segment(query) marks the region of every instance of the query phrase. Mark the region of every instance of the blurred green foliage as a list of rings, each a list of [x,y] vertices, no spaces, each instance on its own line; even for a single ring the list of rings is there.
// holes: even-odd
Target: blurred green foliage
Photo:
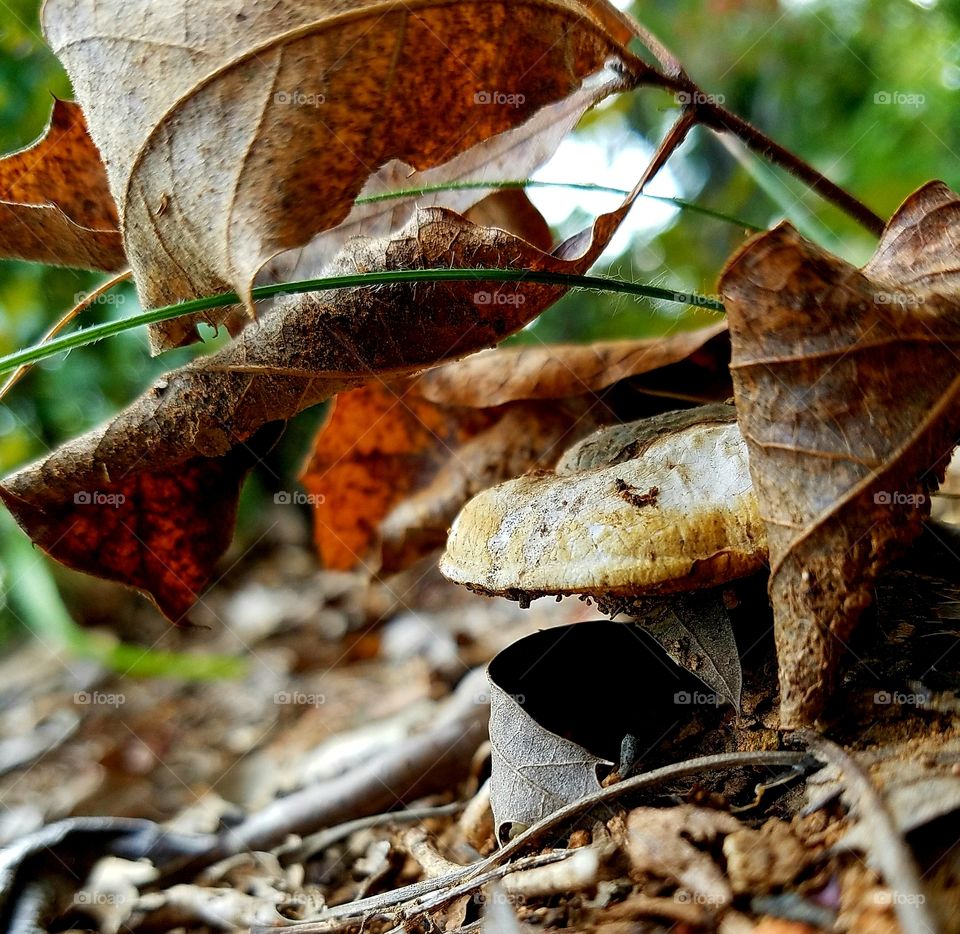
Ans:
[[[911,191],[930,179],[940,178],[956,189],[960,184],[960,126],[956,119],[960,81],[960,0],[641,0],[630,11],[675,52],[699,85],[842,185],[886,218]],[[671,165],[683,186],[683,196],[752,222],[769,225],[805,209],[830,232],[829,246],[851,261],[864,262],[873,244],[870,237],[779,170],[774,171],[780,196],[773,201],[711,133],[696,129]],[[677,288],[712,293],[725,260],[745,238],[734,226],[682,213],[652,241],[637,241],[629,252],[608,264],[611,272]],[[582,294],[568,296],[541,317],[532,334],[544,340],[579,340],[656,332],[676,326],[677,310],[663,308],[652,318],[647,304]],[[659,140],[677,113],[668,94],[641,91],[622,97],[598,115],[597,123],[619,111],[651,144]]]
[[[960,79],[960,0],[641,0],[631,11],[678,54],[692,76],[708,91],[853,192],[886,217],[909,192],[932,177],[960,187],[960,128],[954,114]],[[194,351],[181,351],[150,359],[144,333],[125,335],[37,367],[0,406],[0,464],[4,471],[97,424],[138,393],[158,372],[184,362]],[[752,156],[740,161],[711,134],[697,129],[670,165],[682,196],[762,226],[808,214],[820,226],[828,245],[857,262],[869,255],[871,238],[777,169],[766,189],[757,183]],[[69,82],[39,33],[37,0],[5,0],[0,7],[0,151],[9,152],[27,145],[41,133],[49,116],[51,94],[70,98]],[[638,236],[625,253],[600,265],[609,273],[658,285],[709,294],[726,259],[746,238],[742,228],[681,211],[661,230]],[[709,312],[578,292],[560,302],[517,340],[574,341],[653,334],[713,319]],[[0,262],[0,354],[31,343],[102,276],[17,262]],[[601,142],[608,127],[622,120],[653,147],[676,116],[675,102],[662,92],[642,91],[613,100],[587,117],[578,133]],[[271,465],[290,478],[316,419],[315,413],[296,428]],[[138,310],[134,290],[123,286],[114,301],[98,304],[85,318],[92,322]],[[569,178],[572,182],[609,183],[609,178]],[[263,477],[255,489],[270,488],[278,481]],[[568,225],[589,220],[584,211]]]

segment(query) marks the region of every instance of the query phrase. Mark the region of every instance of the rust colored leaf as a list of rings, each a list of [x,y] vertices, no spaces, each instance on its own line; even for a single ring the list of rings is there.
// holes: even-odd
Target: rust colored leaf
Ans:
[[[726,325],[720,325],[661,339],[497,349],[434,369],[411,380],[370,385],[339,396],[333,414],[320,433],[301,481],[318,499],[315,508],[315,533],[318,550],[326,566],[347,569],[361,562],[385,573],[397,571],[443,545],[450,523],[467,500],[486,488],[534,469],[550,469],[568,446],[617,416],[599,395],[615,383],[636,378],[660,376],[682,393],[689,388],[687,365],[696,357],[702,370],[726,369]]]
[[[45,263],[115,271],[126,265],[116,210],[107,182],[106,172],[96,147],[88,134],[82,111],[72,102],[55,100],[49,124],[42,137],[29,147],[0,160],[0,255]]]
[[[752,240],[729,264],[720,281],[731,329],[734,383],[740,427],[749,446],[752,479],[768,532],[771,563],[770,594],[774,609],[780,673],[782,726],[791,728],[817,719],[838,677],[843,652],[860,617],[872,600],[874,581],[884,565],[920,532],[934,490],[960,432],[960,375],[960,280],[955,247],[960,238],[960,201],[944,184],[935,181],[911,195],[889,223],[872,260],[860,271],[803,239],[787,224]]]
[[[446,451],[459,446],[474,433],[488,426],[494,418],[480,410],[472,410],[466,418],[463,412],[439,408],[417,395],[411,382],[386,383],[375,382],[339,396],[329,422],[320,433],[301,482],[318,498],[314,511],[315,533],[319,552],[327,568],[347,569],[365,561],[381,520],[395,503],[407,496],[414,487],[435,475]]]
[[[484,141],[512,130],[529,139],[522,127],[542,109],[575,94],[613,60],[621,65],[617,80],[600,80],[600,95],[635,83],[651,70],[625,49],[633,33],[621,14],[603,0],[413,0],[309,0],[265,5],[254,0],[175,0],[159,5],[148,0],[51,0],[44,7],[44,26],[51,45],[64,62],[108,167],[111,188],[119,208],[127,252],[145,308],[232,289],[251,307],[249,296],[254,277],[267,261],[342,223],[366,181],[380,169],[401,162],[423,172],[437,168]],[[158,326],[159,346],[171,346],[197,339],[190,320]]]
[[[285,297],[223,350],[168,374],[110,422],[5,479],[0,495],[32,539],[54,557],[75,568],[141,586],[172,620],[183,618],[210,575],[227,540],[240,477],[256,461],[258,432],[270,423],[284,422],[305,408],[378,377],[393,378],[493,345],[527,324],[565,291],[562,287],[529,283],[464,282],[410,283]],[[392,238],[352,240],[331,267],[331,275],[365,269],[504,266],[575,273],[587,269],[602,251],[632,203],[632,196],[616,211],[599,217],[591,229],[566,241],[549,254],[504,231],[477,227],[447,209],[422,209],[404,230]],[[203,496],[167,498],[187,470],[195,488],[205,490],[221,476],[230,476],[214,510]],[[166,531],[184,529],[208,541],[183,555],[181,536]],[[118,522],[105,517],[123,495],[131,505]],[[161,515],[162,534],[141,534]],[[90,518],[79,523],[73,505],[84,506]],[[170,570],[170,575],[142,569],[154,565]],[[95,492],[99,498],[86,503],[76,500]],[[253,445],[249,458],[239,454]]]

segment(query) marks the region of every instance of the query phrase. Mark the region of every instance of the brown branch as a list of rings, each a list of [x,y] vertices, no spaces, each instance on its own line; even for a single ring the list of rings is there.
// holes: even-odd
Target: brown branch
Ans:
[[[879,237],[884,230],[885,221],[857,198],[829,179],[800,157],[768,137],[760,129],[701,94],[697,105],[699,122],[717,132],[729,132],[738,138],[750,149],[767,160],[785,169],[826,200],[834,204],[872,233]]]
[[[763,158],[781,167],[802,181],[823,198],[838,207],[876,236],[880,237],[885,226],[885,221],[857,198],[829,179],[799,156],[773,140],[746,120],[727,110],[689,78],[677,57],[654,35],[627,15],[622,14],[632,32],[660,63],[662,72],[628,53],[624,60],[636,86],[651,86],[674,92],[676,98],[686,111],[694,111],[695,117],[686,128],[687,132],[694,123],[699,123],[719,133],[730,133]],[[666,158],[645,173],[645,182],[660,170]],[[684,124],[682,117],[671,134]]]

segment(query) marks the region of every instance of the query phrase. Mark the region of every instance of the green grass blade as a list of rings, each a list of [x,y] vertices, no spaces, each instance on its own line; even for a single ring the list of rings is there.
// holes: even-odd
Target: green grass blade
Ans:
[[[356,199],[356,204],[373,203],[446,191],[467,190],[501,190],[535,188],[560,188],[595,193],[613,194],[625,197],[630,193],[626,190],[614,187],[585,183],[574,183],[531,180],[483,181],[454,182],[395,191],[368,196],[361,196]],[[763,228],[722,212],[679,198],[641,193],[641,197],[670,205],[686,211],[717,219],[754,232],[761,232]]]
[[[704,296],[606,277],[514,269],[438,269],[380,271],[351,275],[327,277],[261,286],[252,290],[253,298],[259,300],[281,295],[410,282],[462,281],[481,282],[524,282],[563,286],[569,289],[591,289],[688,304],[701,308],[723,312],[722,302]],[[215,308],[236,304],[240,300],[235,292],[229,292],[192,300],[139,313],[130,317],[85,328],[7,355],[0,358],[0,376],[22,365],[36,363],[60,353],[88,345],[135,328]]]

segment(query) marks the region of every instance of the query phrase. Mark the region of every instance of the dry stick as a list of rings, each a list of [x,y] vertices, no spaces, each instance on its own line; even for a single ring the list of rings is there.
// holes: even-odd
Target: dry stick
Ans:
[[[425,898],[420,904],[408,907],[403,913],[403,922],[408,922],[419,915],[437,908],[491,882],[512,874],[539,868],[569,859],[578,854],[579,850],[563,849],[524,857],[511,864],[496,866],[461,883],[446,891],[437,892],[430,898]],[[396,930],[404,930],[403,925]]]
[[[940,927],[932,912],[928,909],[918,869],[887,805],[866,771],[843,749],[822,735],[804,730],[800,735],[816,758],[842,771],[845,798],[849,810],[859,812],[859,818],[867,827],[873,845],[867,855],[875,861],[876,865],[893,894],[893,906],[901,929],[912,934],[936,934]]]
[[[804,160],[768,137],[764,133],[742,118],[705,98],[702,93],[696,105],[701,123],[717,132],[730,132],[760,156],[784,168],[807,185],[822,197],[834,204],[875,235],[880,236],[885,228],[885,221],[858,199],[830,180]]]
[[[416,822],[438,817],[456,815],[465,808],[462,802],[454,802],[449,804],[406,809],[399,811],[389,811],[351,820],[320,831],[305,838],[301,841],[275,850],[282,866],[307,861],[337,843],[361,830],[392,824]]]
[[[687,76],[677,58],[651,33],[631,17],[624,15],[623,21],[629,24],[636,37],[660,62],[666,73],[659,72],[643,63],[640,69],[631,59],[636,83],[674,91],[685,107],[695,112],[697,122],[717,132],[730,132],[760,156],[780,166],[802,181],[826,200],[834,204],[875,235],[880,237],[885,227],[884,220],[858,199],[829,179],[800,157],[771,139],[747,121],[724,108]]]
[[[456,885],[447,891],[439,893],[421,905],[410,908],[404,915],[405,922],[418,915],[468,894],[476,889],[516,872],[535,869],[569,859],[581,851],[566,849],[531,855],[519,859],[513,864],[495,867]],[[323,920],[286,924],[283,929],[295,928],[298,934],[334,934],[356,927],[356,920],[339,917],[328,917]],[[250,934],[263,934],[276,928],[272,927],[253,927]],[[386,934],[402,934],[409,928],[403,923]],[[438,879],[448,883],[463,874],[452,873]],[[386,917],[386,913],[374,911],[365,914],[365,921],[377,916]],[[468,870],[474,867],[461,867]]]
[[[97,301],[102,295],[118,284],[131,278],[132,272],[128,269],[103,283],[68,311],[44,334],[39,343],[43,344],[55,337],[71,322],[84,311]],[[22,365],[12,372],[0,389],[0,400],[4,397],[35,364],[29,363]]]
[[[710,755],[663,767],[621,782],[567,805],[533,825],[502,848],[487,858],[442,877],[421,881],[389,892],[329,908],[321,921],[294,925],[300,934],[319,934],[332,930],[326,923],[335,920],[381,913],[385,910],[424,898],[451,885],[458,885],[479,877],[504,864],[524,848],[600,804],[606,803],[630,792],[646,789],[671,780],[700,775],[705,772],[741,767],[773,767],[798,766],[807,754],[787,751],[754,751]],[[448,900],[438,895],[430,901],[431,908]],[[522,867],[512,863],[510,870]],[[408,910],[415,911],[417,906],[410,905]]]

